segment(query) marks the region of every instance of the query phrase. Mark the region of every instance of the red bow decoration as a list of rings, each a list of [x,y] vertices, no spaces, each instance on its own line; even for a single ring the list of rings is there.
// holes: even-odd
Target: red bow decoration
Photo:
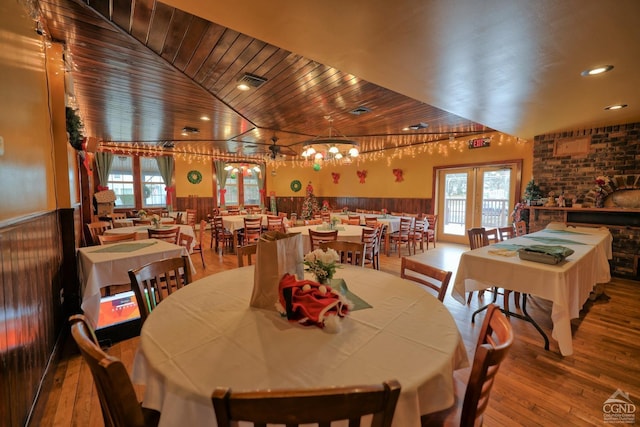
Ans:
[[[225,206],[225,194],[227,190],[225,189],[221,189],[219,190],[220,196],[220,206]]]
[[[332,177],[334,185],[339,183],[340,175],[339,173],[332,172]]]
[[[109,190],[109,187],[107,186],[98,185],[97,188],[98,192]]]
[[[403,180],[403,173],[402,169],[393,169],[393,173],[395,176],[395,182],[402,182]]]
[[[357,171],[357,175],[359,178],[359,182],[361,183],[365,183],[366,175],[367,177],[367,171],[365,170],[361,170],[363,171]]]
[[[172,186],[167,186],[165,187],[166,195],[166,205],[168,206],[172,206],[172,202],[173,198],[172,199],[172,194],[175,193],[175,188]]]

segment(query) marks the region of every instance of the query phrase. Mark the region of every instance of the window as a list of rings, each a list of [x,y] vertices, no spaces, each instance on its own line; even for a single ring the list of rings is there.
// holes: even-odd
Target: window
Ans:
[[[115,207],[135,207],[133,170],[133,158],[129,156],[122,156],[118,155],[114,156],[112,165],[108,179],[108,187],[115,192],[117,198],[115,202]]]
[[[260,194],[258,184],[257,176],[257,172],[251,170],[251,173],[247,175],[243,176],[244,201],[244,205],[260,205]]]
[[[238,173],[231,173],[227,178],[225,186],[226,191],[225,196],[225,203],[227,206],[232,205],[239,205],[238,180]]]
[[[142,207],[162,207],[166,206],[166,188],[158,167],[156,159],[153,157],[140,157],[140,174],[142,190]]]

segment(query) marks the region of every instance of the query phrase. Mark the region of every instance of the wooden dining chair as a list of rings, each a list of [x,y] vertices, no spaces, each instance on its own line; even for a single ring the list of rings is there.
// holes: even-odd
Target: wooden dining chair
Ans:
[[[365,424],[374,427],[390,427],[401,388],[400,384],[394,379],[380,384],[357,386],[341,386],[322,388],[277,390],[235,391],[228,388],[217,387],[212,394],[212,401],[218,427],[230,427],[238,421],[250,422],[257,427],[275,424],[279,424],[291,427],[307,424],[318,425],[322,427],[329,426],[332,421],[349,420],[349,427],[361,427],[361,417],[372,416],[370,421]]]
[[[323,242],[318,245],[321,249],[325,250],[329,248],[334,249],[338,254],[340,258],[340,263],[345,264],[350,264],[356,266],[364,267],[364,260],[365,244],[361,242],[357,242],[340,240]]]
[[[178,244],[180,232],[180,227],[176,226],[171,228],[160,228],[148,227],[148,237],[151,239],[155,239],[165,241],[174,244]]]
[[[182,233],[180,233],[178,241],[178,244],[183,247],[187,249],[188,252],[191,253],[193,245],[194,245],[194,236]]]
[[[203,254],[204,246],[203,244],[204,240],[204,234],[207,225],[207,221],[201,219],[199,227],[196,232],[197,238],[194,245],[192,247],[192,252],[199,252],[201,257],[201,261],[204,269],[206,267],[204,257],[204,252]]]
[[[512,224],[511,226],[499,227],[498,229],[498,233],[501,241],[504,241],[512,238],[516,236],[514,227]]]
[[[486,228],[485,233],[489,242],[489,244],[497,243],[501,241],[499,231],[496,227],[491,229],[487,229]]]
[[[375,269],[379,269],[379,265],[377,265],[375,254],[376,252],[377,238],[378,232],[376,228],[363,227],[362,232],[361,238],[361,242],[365,244],[364,264],[369,264]]]
[[[160,302],[174,291],[192,282],[192,275],[189,257],[185,255],[178,257],[167,258],[151,262],[141,267],[134,269],[128,271],[132,290],[134,291],[142,323]]]
[[[360,225],[361,217],[361,215],[357,214],[349,214],[348,213],[347,218],[350,222],[349,222],[350,224],[354,223],[356,225]]]
[[[425,231],[426,235],[426,241],[427,249],[430,242],[433,242],[433,247],[436,248],[437,234],[437,230],[438,214],[425,214],[424,218],[428,221],[428,225]]]
[[[377,226],[378,222],[378,217],[376,216],[365,216],[364,220],[366,228],[367,227],[375,228]]]
[[[331,216],[330,211],[321,211],[321,218],[323,222],[327,223],[331,223]]]
[[[516,236],[522,236],[527,234],[527,226],[525,221],[519,221],[514,223],[515,232]]]
[[[134,386],[122,361],[104,352],[99,345],[94,331],[88,323],[84,315],[77,314],[70,317],[71,334],[91,372],[95,385],[101,408],[103,420],[106,427],[118,427],[122,426],[137,427],[149,427],[158,425],[160,413],[150,409],[144,408],[138,403]]]
[[[233,233],[224,227],[223,219],[222,216],[213,216],[212,233],[212,239],[210,243],[212,249],[215,240],[215,249],[217,253],[219,248],[223,253],[225,247],[231,248],[233,244]]]
[[[491,390],[500,366],[512,345],[514,340],[514,334],[508,319],[501,312],[498,306],[492,304],[488,308],[480,333],[474,356],[470,375],[466,384],[455,378],[454,384],[455,402],[453,406],[445,410],[421,416],[422,426],[481,426],[483,415],[488,405]]]
[[[100,245],[103,245],[124,242],[133,241],[137,240],[138,236],[138,232],[131,232],[133,233],[114,234],[106,235],[108,234],[99,235],[98,237]]]
[[[267,215],[267,230],[270,231],[276,231],[285,232],[284,217],[278,216],[273,216],[269,215],[268,217]]]
[[[338,230],[326,231],[318,231],[311,229],[308,230],[310,241],[310,245],[311,251],[319,248],[320,243],[324,242],[333,241],[337,240],[338,234]]]
[[[413,218],[409,217],[401,217],[398,231],[394,232],[390,234],[390,245],[395,246],[399,257],[401,256],[401,249],[403,244],[406,245],[410,256],[411,254],[411,247],[414,246],[414,254],[415,252],[415,242],[414,237],[412,234],[412,230]]]
[[[86,246],[94,246],[100,244],[98,236],[104,234],[104,231],[113,227],[110,221],[93,221],[95,222],[85,223],[85,240]]]
[[[425,286],[437,292],[437,298],[442,302],[445,297],[452,274],[451,271],[442,270],[406,257],[402,257],[401,264],[401,277],[404,279],[410,280]]]
[[[427,243],[426,236],[426,231],[428,224],[426,224],[424,219],[416,219],[413,227],[410,231],[410,237],[413,242],[414,246],[414,255],[416,252],[415,248],[418,244],[423,253],[425,249],[425,243]],[[428,250],[428,243],[427,247]]]
[[[185,212],[186,220],[186,224],[191,226],[193,228],[195,233],[195,228],[197,221],[197,210],[195,209],[186,209]]]
[[[252,256],[255,256],[257,252],[257,244],[251,244],[242,246],[239,245],[236,249],[237,259],[238,263],[238,267],[242,267],[246,265],[252,265]],[[246,259],[246,264],[245,262]]]
[[[242,235],[243,245],[257,243],[262,233],[262,217],[252,218],[244,217],[244,229]]]

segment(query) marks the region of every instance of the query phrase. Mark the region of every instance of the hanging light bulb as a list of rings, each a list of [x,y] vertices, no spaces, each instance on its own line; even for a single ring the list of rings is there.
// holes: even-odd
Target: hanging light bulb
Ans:
[[[351,157],[357,157],[359,154],[359,152],[357,148],[355,147],[351,147],[348,152]]]
[[[339,160],[343,158],[343,157],[342,153],[338,152],[334,155],[334,156],[335,159]]]
[[[333,145],[328,149],[329,153],[335,154],[339,153],[339,149],[334,145]]]
[[[317,160],[319,160],[323,159],[323,157],[322,153],[319,153],[319,152],[315,154],[314,158]]]

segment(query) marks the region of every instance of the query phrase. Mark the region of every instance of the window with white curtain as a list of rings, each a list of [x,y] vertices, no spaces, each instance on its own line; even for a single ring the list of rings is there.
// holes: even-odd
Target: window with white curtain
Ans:
[[[117,155],[114,156],[112,165],[108,179],[108,187],[115,192],[117,198],[115,202],[115,207],[135,207],[134,188],[133,165],[133,158],[130,156]]]
[[[140,157],[140,176],[142,195],[142,207],[166,207],[166,187],[161,176],[155,157]]]

